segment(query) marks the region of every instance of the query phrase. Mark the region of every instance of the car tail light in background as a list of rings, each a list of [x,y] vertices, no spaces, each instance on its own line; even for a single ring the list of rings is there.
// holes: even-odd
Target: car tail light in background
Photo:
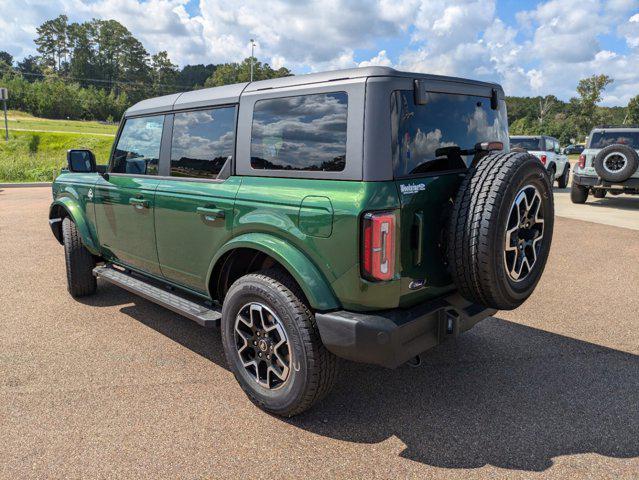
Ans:
[[[542,154],[540,157],[541,163],[545,165],[547,161],[547,156]]]
[[[362,219],[362,233],[361,256],[362,276],[368,280],[379,281],[383,281],[392,279],[394,275],[395,265],[395,231],[396,217],[394,212],[385,211],[381,212],[369,212],[364,215]]]
[[[586,158],[587,157],[583,154],[580,154],[579,158],[578,163],[579,168],[585,168]]]

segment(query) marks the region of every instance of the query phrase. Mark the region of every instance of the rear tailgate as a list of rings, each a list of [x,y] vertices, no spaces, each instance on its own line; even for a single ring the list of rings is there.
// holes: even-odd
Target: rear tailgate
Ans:
[[[452,202],[464,174],[458,173],[443,174],[445,175],[400,180],[396,181],[401,205],[400,221],[401,229],[400,250],[402,286],[402,303],[410,303],[439,296],[454,289],[445,262],[445,242],[446,222],[452,207]]]

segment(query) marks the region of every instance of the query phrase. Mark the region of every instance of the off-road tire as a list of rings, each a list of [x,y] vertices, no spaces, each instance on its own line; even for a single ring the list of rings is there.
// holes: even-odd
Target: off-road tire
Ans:
[[[550,180],[551,187],[554,186],[554,182],[557,180],[556,173],[556,166],[553,165],[547,170]]]
[[[604,180],[610,182],[624,182],[634,174],[639,167],[639,154],[632,148],[627,145],[621,144],[614,144],[603,148],[596,154],[593,165],[599,177]],[[607,170],[604,166],[604,161],[608,155],[618,153],[624,156],[627,160],[626,165],[620,170],[612,172]]]
[[[492,308],[507,310],[516,308],[531,295],[543,272],[551,244],[554,219],[554,204],[549,175],[536,157],[528,153],[512,152],[492,154],[480,160],[476,166],[469,169],[457,193],[447,232],[447,259],[451,275],[461,294],[470,301]],[[518,283],[512,281],[506,268],[504,259],[505,231],[515,198],[528,184],[533,186],[539,191],[544,221],[544,235],[535,264],[526,277]]]
[[[557,180],[557,184],[559,188],[565,188],[568,186],[570,171],[570,164],[568,163],[567,162],[564,168],[564,171],[561,176],[556,179]]]
[[[62,220],[62,228],[65,256],[67,283],[67,287],[70,294],[74,297],[81,297],[93,294],[97,288],[97,282],[92,272],[95,266],[95,259],[82,243],[81,238],[74,223],[68,216]]]
[[[589,193],[589,188],[575,183],[574,178],[571,187],[571,192],[570,196],[572,203],[578,204],[582,204],[586,203]]]
[[[601,199],[605,198],[608,190],[599,188],[594,188],[592,192],[594,198]]]
[[[241,387],[252,402],[265,411],[285,417],[291,417],[301,413],[310,408],[329,393],[337,377],[338,359],[326,349],[321,340],[314,316],[307,304],[301,289],[287,273],[277,268],[246,275],[234,282],[225,296],[222,313],[222,341],[227,363]],[[287,380],[281,388],[271,390],[259,385],[243,366],[237,350],[234,330],[236,318],[241,308],[250,302],[258,302],[270,308],[281,320],[292,348],[294,361]]]

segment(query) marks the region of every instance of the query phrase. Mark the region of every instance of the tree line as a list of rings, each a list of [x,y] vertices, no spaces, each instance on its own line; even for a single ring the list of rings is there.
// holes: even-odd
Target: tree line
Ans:
[[[21,110],[43,117],[106,120],[118,119],[127,107],[145,98],[209,86],[216,86],[249,80],[251,58],[240,63],[187,65],[180,69],[170,59],[166,50],[150,54],[125,26],[114,20],[93,20],[81,23],[69,22],[67,15],[61,15],[45,22],[37,28],[37,36],[34,40],[39,55],[28,56],[16,63],[8,52],[0,51],[0,85],[10,89],[9,108]],[[291,75],[287,68],[274,69],[254,59],[254,79],[263,79]]]
[[[151,55],[126,27],[114,20],[93,20],[81,23],[70,23],[64,14],[45,22],[37,28],[37,36],[34,40],[38,53],[16,62],[9,53],[0,51],[0,86],[9,87],[9,108],[20,110],[42,117],[117,121],[129,106],[142,99],[176,92],[249,81],[252,61],[254,65],[254,79],[259,80],[292,75],[287,68],[274,69],[269,65],[248,57],[239,63],[185,65],[182,69],[171,61],[165,50]],[[604,107],[600,104],[604,90],[614,80],[606,75],[595,75],[580,80],[577,87],[577,96],[565,102],[552,95],[533,97],[506,97],[511,134],[545,134],[557,137],[563,145],[574,141],[581,142],[595,124],[639,124],[639,95],[632,98],[626,107]]]

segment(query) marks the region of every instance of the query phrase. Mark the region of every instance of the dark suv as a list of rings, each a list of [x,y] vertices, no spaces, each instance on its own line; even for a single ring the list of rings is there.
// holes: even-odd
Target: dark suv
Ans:
[[[95,293],[98,279],[111,282],[207,326],[221,324],[222,343],[230,369],[253,402],[268,411],[289,417],[310,407],[330,390],[337,373],[337,357],[391,367],[398,366],[501,309],[514,309],[530,296],[544,270],[553,232],[553,202],[550,182],[542,164],[528,153],[508,153],[508,129],[503,90],[498,85],[461,79],[399,72],[389,68],[374,67],[298,76],[200,90],[141,101],[125,113],[107,166],[97,166],[91,151],[69,151],[69,169],[55,180],[49,220],[54,234],[65,248],[69,292],[76,297]]]

